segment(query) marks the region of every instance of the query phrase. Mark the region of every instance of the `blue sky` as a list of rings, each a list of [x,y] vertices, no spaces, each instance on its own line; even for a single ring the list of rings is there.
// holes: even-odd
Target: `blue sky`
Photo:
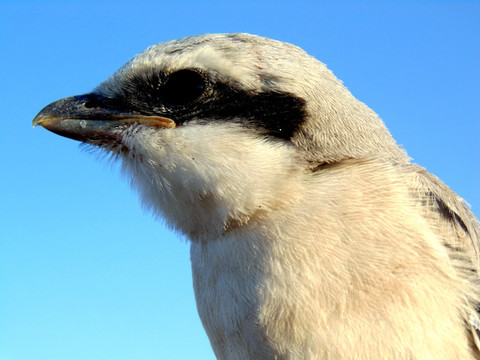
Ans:
[[[475,213],[480,214],[480,109],[480,1],[374,1],[305,1],[202,2],[60,1],[0,1],[0,106],[1,110],[0,151],[0,360],[161,359],[214,359],[197,314],[193,294],[187,241],[165,229],[162,223],[143,211],[127,182],[120,177],[117,166],[81,149],[77,142],[57,136],[40,128],[31,129],[31,120],[44,105],[63,97],[87,92],[134,55],[152,44],[189,35],[211,32],[248,32],[294,43],[327,64],[354,94],[382,117],[398,142],[404,146],[414,160],[438,176],[470,203]]]

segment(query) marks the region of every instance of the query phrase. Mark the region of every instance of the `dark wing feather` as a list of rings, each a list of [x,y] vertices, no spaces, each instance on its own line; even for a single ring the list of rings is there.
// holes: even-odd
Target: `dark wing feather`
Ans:
[[[470,328],[472,336],[472,345],[476,347],[480,357],[480,232],[480,223],[471,211],[465,201],[436,177],[418,165],[410,164],[408,171],[409,177],[407,181],[412,194],[416,202],[421,204],[423,215],[447,250],[453,265],[461,278],[467,280],[470,284],[471,291],[465,294],[468,312],[465,316],[466,325]]]

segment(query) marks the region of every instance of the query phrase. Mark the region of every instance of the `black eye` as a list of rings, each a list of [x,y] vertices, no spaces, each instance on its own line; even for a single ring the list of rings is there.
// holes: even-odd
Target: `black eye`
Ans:
[[[160,87],[161,97],[167,104],[177,105],[186,104],[195,100],[201,96],[205,90],[206,84],[201,74],[193,70],[185,69],[187,70],[180,70],[169,75],[165,83]]]

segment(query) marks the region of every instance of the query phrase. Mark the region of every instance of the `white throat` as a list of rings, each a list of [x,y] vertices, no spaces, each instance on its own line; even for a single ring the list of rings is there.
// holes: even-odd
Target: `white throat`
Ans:
[[[169,226],[185,234],[192,240],[200,240],[205,241],[219,237],[231,228],[246,224],[255,213],[273,209],[284,206],[292,201],[291,194],[298,193],[294,187],[298,183],[297,179],[305,170],[295,147],[289,143],[264,139],[252,132],[235,124],[214,122],[209,124],[191,122],[175,129],[158,131],[146,128],[139,129],[133,136],[126,135],[125,144],[131,149],[128,155],[123,158],[123,169],[133,175],[134,186],[139,192],[144,205],[166,219]]]

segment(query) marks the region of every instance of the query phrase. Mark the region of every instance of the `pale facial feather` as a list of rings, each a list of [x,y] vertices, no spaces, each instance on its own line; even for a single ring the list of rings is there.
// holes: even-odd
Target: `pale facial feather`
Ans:
[[[295,184],[299,176],[306,171],[306,166],[291,143],[284,141],[276,141],[258,136],[254,131],[243,128],[237,124],[214,123],[210,124],[196,124],[192,122],[177,128],[159,131],[141,128],[133,137],[126,136],[124,141],[132,151],[123,160],[124,169],[132,173],[144,204],[148,208],[161,213],[166,218],[169,225],[192,238],[205,240],[217,237],[227,230],[228,224],[244,224],[258,211],[271,211],[288,205],[291,199],[279,194],[295,194]]]

